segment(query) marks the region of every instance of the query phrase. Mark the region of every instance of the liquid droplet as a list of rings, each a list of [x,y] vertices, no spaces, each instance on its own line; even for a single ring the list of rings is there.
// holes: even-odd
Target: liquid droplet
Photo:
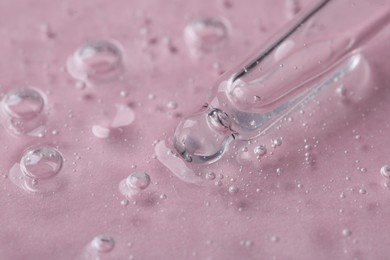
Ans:
[[[58,174],[62,168],[63,160],[62,155],[54,148],[46,146],[31,149],[26,151],[23,155],[20,162],[20,166],[21,170],[25,175],[37,180],[42,179],[46,179],[54,176]]]
[[[37,91],[33,89],[29,88],[23,88],[8,92],[3,99],[2,105],[3,109],[7,115],[13,118],[24,119],[29,119],[35,117],[43,111],[44,105],[44,99],[41,94]]]
[[[112,251],[115,245],[115,241],[114,240],[111,236],[103,235],[99,235],[92,240],[91,245],[95,250],[99,252],[106,253]]]
[[[127,177],[127,178],[121,181],[119,185],[119,189],[122,194],[128,198],[131,198],[136,195],[140,193],[140,192],[148,187],[151,181],[150,176],[147,174],[143,172],[135,172]]]
[[[206,52],[212,51],[219,47],[226,40],[227,36],[227,29],[223,21],[215,18],[202,18],[193,21],[188,24],[185,30],[185,36],[186,40],[190,46],[198,50]]]
[[[164,141],[159,141],[155,146],[155,154],[157,155],[157,159],[168,169],[170,170],[172,174],[181,180],[185,182],[192,183],[199,183],[204,180],[198,176],[194,171],[190,169],[180,157],[170,150]]]
[[[229,186],[228,190],[230,194],[234,194],[238,193],[239,190],[236,186],[232,185],[230,186]]]
[[[102,40],[100,41],[90,42],[85,44],[78,48],[68,60],[67,65],[67,69],[71,76],[78,80],[94,84],[113,80],[119,77],[123,72],[123,58],[121,49],[118,44],[112,41]]]
[[[279,237],[274,235],[275,236],[271,236],[270,241],[275,243],[279,242],[280,238]]]
[[[385,165],[381,167],[380,172],[382,176],[386,178],[390,178],[390,167],[389,165]]]
[[[366,194],[367,193],[366,189],[362,188],[360,188],[359,191],[360,194]]]
[[[128,176],[127,180],[126,178],[126,183],[129,187],[134,188],[139,190],[143,190],[147,188],[149,186],[150,182],[150,176],[147,174],[143,172],[136,172]]]
[[[343,229],[342,231],[342,235],[346,237],[348,237],[352,235],[352,232],[348,229]]]
[[[214,180],[216,178],[216,174],[213,172],[208,172],[207,174],[206,172],[205,178],[208,180]]]
[[[262,145],[258,145],[260,146],[256,146],[254,149],[254,154],[255,154],[261,157],[262,156],[264,156],[267,152],[266,146]]]

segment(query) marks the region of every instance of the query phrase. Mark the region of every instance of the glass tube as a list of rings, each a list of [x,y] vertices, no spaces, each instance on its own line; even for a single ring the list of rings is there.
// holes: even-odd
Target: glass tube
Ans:
[[[306,101],[317,95],[356,69],[362,59],[361,48],[387,26],[390,21],[390,8],[384,1],[322,0],[309,8],[294,20],[284,29],[264,44],[256,53],[239,65],[225,74],[216,82],[209,100],[200,111],[186,117],[178,124],[172,139],[175,150],[187,163],[199,163],[208,164],[216,161],[223,155],[232,140],[251,140],[263,135],[283,118],[299,107],[303,106]]]

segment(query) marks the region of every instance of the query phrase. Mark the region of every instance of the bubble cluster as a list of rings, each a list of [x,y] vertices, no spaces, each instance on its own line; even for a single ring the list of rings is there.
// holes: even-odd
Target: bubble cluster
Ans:
[[[70,75],[77,80],[78,80],[92,84],[92,85],[102,83],[116,79],[122,74],[124,69],[123,64],[123,57],[121,49],[116,42],[105,40],[99,40],[101,41],[89,42],[79,47],[67,61],[67,69]]]

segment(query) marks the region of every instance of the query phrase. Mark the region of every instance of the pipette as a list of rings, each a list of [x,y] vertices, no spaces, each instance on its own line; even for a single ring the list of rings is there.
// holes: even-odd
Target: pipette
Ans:
[[[213,89],[211,97],[200,111],[184,118],[178,125],[172,139],[175,150],[187,163],[209,164],[221,158],[229,145],[234,140],[244,141],[253,139],[263,135],[277,123],[317,94],[321,93],[335,82],[352,72],[359,64],[361,57],[360,49],[386,27],[390,20],[390,6],[384,1],[322,0],[293,20],[289,26],[270,40],[254,55],[232,70],[224,74],[217,82]],[[342,28],[342,33],[332,33],[337,27]],[[365,8],[357,8],[356,5],[363,5]]]

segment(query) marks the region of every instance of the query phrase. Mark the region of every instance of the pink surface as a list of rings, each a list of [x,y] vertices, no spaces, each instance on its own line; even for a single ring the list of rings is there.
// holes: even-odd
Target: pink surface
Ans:
[[[0,2],[0,84],[3,97],[10,90],[27,87],[39,90],[45,97],[45,106],[41,122],[46,129],[35,136],[11,134],[4,110],[2,116],[0,172],[4,178],[0,178],[0,259],[319,259],[387,259],[390,252],[388,244],[390,205],[387,178],[380,174],[381,167],[390,163],[389,154],[390,71],[389,27],[364,49],[364,61],[370,68],[370,78],[364,86],[351,90],[354,84],[346,85],[347,102],[334,90],[312,102],[283,122],[280,127],[255,142],[236,144],[229,155],[216,164],[201,170],[216,172],[216,179],[203,181],[201,185],[190,184],[178,178],[158,161],[154,148],[160,140],[169,140],[176,125],[183,116],[199,108],[206,100],[211,86],[221,72],[235,65],[288,21],[292,11],[289,1],[206,1],[77,1],[21,0]],[[112,40],[119,43],[124,55],[125,76],[121,80],[98,85],[77,83],[67,72],[67,59],[80,45],[97,40]],[[62,169],[56,176],[49,178],[46,192],[31,192],[20,185],[19,163],[26,149],[39,146],[55,147],[64,157]],[[214,49],[194,52],[185,40],[184,29],[190,21],[200,17],[220,18],[227,26],[227,38]],[[128,176],[137,171],[146,172],[152,181],[146,188],[127,197],[122,185]],[[257,161],[251,153],[258,144],[267,145],[268,155]],[[92,240],[99,235],[111,236],[116,246],[108,238],[98,253]],[[271,141],[282,137],[282,145],[271,148]],[[389,5],[388,1],[372,1]],[[311,1],[301,1],[303,7]]]

